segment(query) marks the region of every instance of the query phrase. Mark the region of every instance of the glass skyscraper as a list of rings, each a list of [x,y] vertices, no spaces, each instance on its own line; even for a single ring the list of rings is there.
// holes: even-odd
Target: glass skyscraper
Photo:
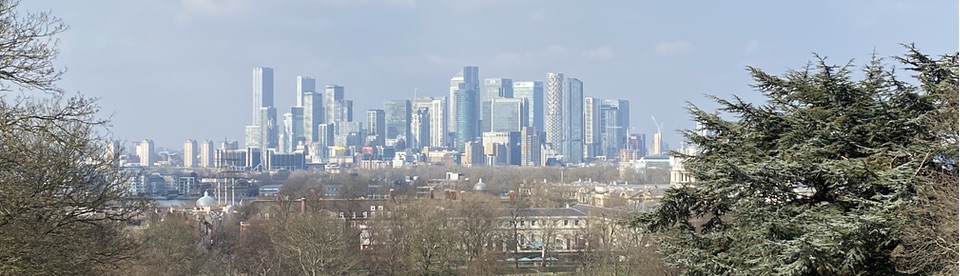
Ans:
[[[490,105],[490,112],[491,117],[490,128],[488,131],[497,132],[510,132],[514,131],[518,132],[526,125],[528,121],[527,117],[528,113],[524,99],[514,98],[499,98],[497,99],[493,99]]]
[[[527,106],[528,116],[527,114],[528,121],[527,126],[532,126],[538,131],[544,131],[544,86],[543,82],[537,81],[518,81],[513,83],[513,98],[523,98]]]
[[[474,140],[478,137],[477,133],[479,129],[478,121],[477,102],[477,90],[469,87],[467,83],[461,83],[459,89],[454,93],[456,105],[455,109],[457,116],[456,115],[455,143],[455,148],[462,152],[466,143]]]
[[[481,132],[486,132],[491,131],[492,118],[491,111],[491,104],[494,99],[503,98],[513,98],[513,82],[511,79],[501,78],[488,78],[484,80],[481,107],[480,114],[481,112]]]
[[[565,83],[562,95],[562,107],[561,116],[563,124],[562,133],[562,141],[561,152],[564,157],[564,162],[573,164],[582,163],[584,125],[583,120],[584,109],[583,106],[583,82],[575,78],[568,78]]]
[[[385,123],[386,128],[385,135],[385,139],[401,139],[409,145],[411,138],[410,128],[412,116],[411,102],[408,100],[389,100],[384,103]]]

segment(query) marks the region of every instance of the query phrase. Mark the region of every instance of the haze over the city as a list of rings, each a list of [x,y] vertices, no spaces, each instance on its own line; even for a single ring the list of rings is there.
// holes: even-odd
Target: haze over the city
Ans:
[[[412,98],[416,88],[418,96],[447,96],[450,78],[466,65],[478,65],[481,78],[503,77],[518,80],[544,80],[547,71],[559,71],[584,81],[584,95],[630,100],[632,132],[654,133],[653,116],[664,125],[665,142],[674,147],[682,141],[674,129],[694,127],[684,109],[686,101],[711,107],[704,94],[726,97],[736,94],[748,100],[762,99],[748,86],[752,83],[744,67],[749,65],[780,73],[789,68],[799,69],[817,53],[830,57],[829,62],[842,64],[855,57],[861,65],[874,49],[882,57],[904,53],[900,43],[914,43],[928,53],[945,53],[957,51],[957,1],[817,1],[779,2],[757,1],[679,3],[655,1],[474,1],[340,0],[257,1],[247,0],[117,1],[65,1],[33,0],[22,3],[22,9],[41,11],[51,10],[71,27],[59,37],[61,52],[57,64],[69,68],[61,84],[64,89],[100,97],[104,115],[113,114],[114,136],[127,140],[154,139],[160,147],[180,148],[184,139],[220,139],[243,140],[243,128],[250,121],[251,67],[267,66],[275,69],[275,105],[284,109],[295,104],[296,75],[315,76],[318,85],[335,84],[344,86],[346,97],[355,101],[354,117],[363,118],[364,110],[383,107],[383,100]]]

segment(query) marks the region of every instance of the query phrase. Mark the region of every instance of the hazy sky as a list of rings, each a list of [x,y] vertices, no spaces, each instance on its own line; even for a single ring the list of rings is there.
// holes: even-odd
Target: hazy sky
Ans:
[[[634,132],[650,133],[655,129],[651,115],[664,124],[666,141],[674,148],[681,140],[674,129],[694,127],[684,109],[686,101],[711,108],[703,93],[727,97],[736,94],[750,100],[759,99],[744,68],[750,64],[779,74],[790,68],[801,69],[816,51],[838,64],[853,59],[861,65],[875,48],[882,57],[904,53],[900,43],[914,42],[927,53],[938,54],[958,51],[958,1],[710,1],[639,1],[455,0],[292,0],[72,1],[28,0],[21,7],[32,11],[50,10],[71,26],[61,37],[62,53],[57,63],[70,69],[61,84],[65,89],[99,97],[105,112],[114,115],[114,136],[130,141],[151,138],[160,146],[180,148],[185,139],[243,140],[243,127],[251,122],[251,67],[266,66],[275,68],[275,102],[281,115],[295,103],[295,76],[315,76],[319,84],[345,85],[346,98],[355,100],[355,119],[364,120],[365,109],[381,108],[384,99],[411,98],[418,87],[420,96],[444,96],[450,79],[463,65],[479,65],[481,78],[505,77],[517,80],[544,80],[546,71],[559,71],[583,81],[586,96],[630,100]]]

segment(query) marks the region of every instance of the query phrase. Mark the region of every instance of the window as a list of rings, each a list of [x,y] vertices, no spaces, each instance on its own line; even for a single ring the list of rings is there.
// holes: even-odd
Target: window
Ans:
[[[531,221],[531,226],[536,226],[537,222],[538,221],[535,220]]]
[[[569,220],[563,220],[563,226],[568,226],[569,224]]]
[[[376,206],[370,206],[370,211],[376,211]]]
[[[520,226],[525,226],[525,221],[520,221]]]
[[[574,223],[575,226],[579,226],[580,224],[580,220],[575,220]]]

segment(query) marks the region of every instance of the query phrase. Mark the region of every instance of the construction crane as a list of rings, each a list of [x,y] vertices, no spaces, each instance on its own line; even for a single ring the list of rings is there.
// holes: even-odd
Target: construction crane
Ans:
[[[654,116],[651,116],[651,117],[653,120],[657,129],[657,133],[660,133],[662,136],[662,124],[657,122]]]

